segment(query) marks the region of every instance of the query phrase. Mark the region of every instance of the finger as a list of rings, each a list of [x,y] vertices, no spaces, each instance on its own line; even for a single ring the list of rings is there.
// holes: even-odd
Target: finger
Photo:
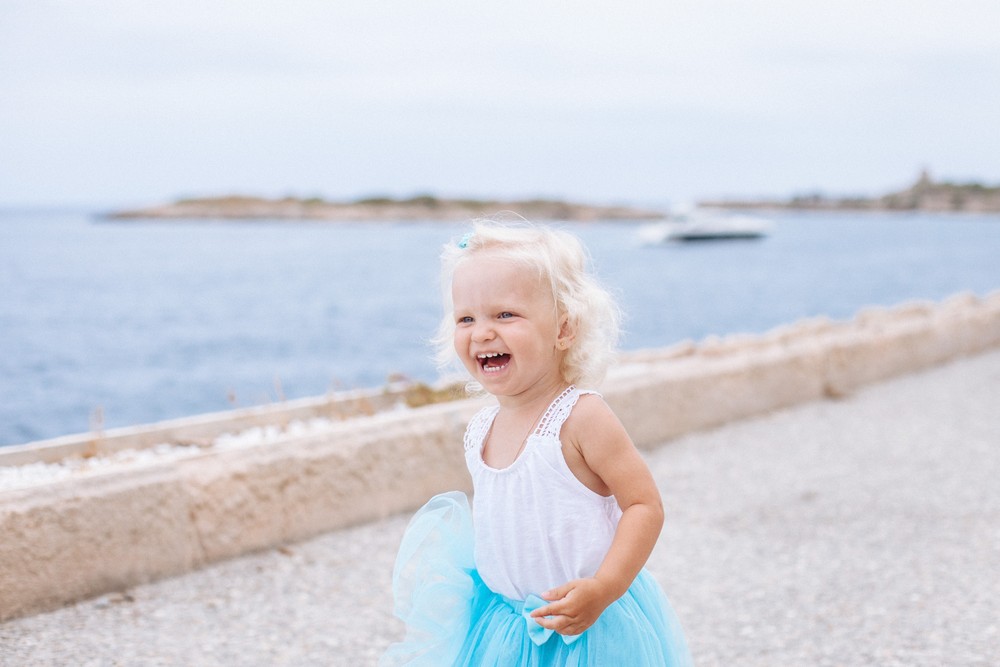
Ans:
[[[535,619],[537,623],[543,627],[550,629],[560,634],[579,634],[572,630],[580,625],[568,617],[559,615],[550,616],[550,617]]]
[[[571,592],[576,586],[576,581],[574,580],[552,589],[541,594],[542,598],[549,601],[555,601],[563,598]]]
[[[561,617],[553,616],[551,617],[540,617],[534,619],[537,624],[545,628],[555,630],[561,625],[560,618]]]
[[[536,619],[547,616],[555,616],[560,614],[562,605],[559,601],[540,607],[531,612],[531,617]]]
[[[546,619],[547,623],[544,627],[551,629],[556,632],[563,635],[574,635],[581,634],[589,625],[574,620],[565,616],[557,616],[550,619]]]

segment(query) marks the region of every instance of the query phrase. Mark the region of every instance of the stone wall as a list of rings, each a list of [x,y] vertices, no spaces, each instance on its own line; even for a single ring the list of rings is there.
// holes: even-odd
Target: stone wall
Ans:
[[[191,570],[215,561],[416,508],[434,492],[470,488],[460,444],[466,421],[488,399],[466,399],[413,409],[351,414],[320,432],[223,451],[203,442],[181,458],[153,460],[0,492],[0,620],[51,609],[73,601]],[[853,321],[806,320],[758,336],[738,335],[625,354],[602,389],[639,447],[649,448],[684,433],[810,400],[841,397],[865,385],[1000,345],[1000,291],[982,299],[963,294],[938,304],[924,303],[861,311]],[[109,449],[142,448],[173,433],[178,442],[203,439],[234,426],[340,409],[321,399],[251,411],[196,417],[148,427],[122,428],[100,440]],[[0,467],[78,455],[89,446],[85,435],[0,451]]]

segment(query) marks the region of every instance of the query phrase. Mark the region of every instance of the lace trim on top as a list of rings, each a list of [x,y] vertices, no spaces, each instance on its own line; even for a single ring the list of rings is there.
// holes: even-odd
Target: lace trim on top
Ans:
[[[570,385],[558,396],[554,399],[540,419],[533,435],[558,438],[563,424],[570,414],[580,393],[574,385]]]
[[[571,413],[579,396],[585,394],[597,393],[589,390],[578,390],[575,385],[571,385],[555,398],[543,414],[531,435],[558,439],[562,426]],[[467,452],[480,447],[499,409],[499,406],[491,406],[482,409],[470,420],[464,436],[464,447]]]
[[[483,441],[496,414],[499,410],[499,406],[489,406],[482,409],[474,415],[467,426],[464,436],[464,448],[466,452],[477,449]]]

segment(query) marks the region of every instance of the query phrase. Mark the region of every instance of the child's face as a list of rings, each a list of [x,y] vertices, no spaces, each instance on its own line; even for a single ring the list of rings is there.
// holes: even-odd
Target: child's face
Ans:
[[[555,305],[548,285],[539,282],[533,274],[511,261],[486,255],[472,257],[460,264],[454,273],[452,288],[455,323],[454,343],[456,352],[469,373],[490,393],[499,396],[517,396],[535,387],[550,388],[552,384],[561,383],[560,364],[564,353],[560,347],[560,325],[557,319]]]

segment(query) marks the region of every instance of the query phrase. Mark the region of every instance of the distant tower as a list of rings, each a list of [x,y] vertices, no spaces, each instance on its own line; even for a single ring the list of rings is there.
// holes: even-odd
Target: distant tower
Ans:
[[[924,167],[921,171],[919,178],[913,189],[917,190],[929,188],[933,184],[928,167]]]

